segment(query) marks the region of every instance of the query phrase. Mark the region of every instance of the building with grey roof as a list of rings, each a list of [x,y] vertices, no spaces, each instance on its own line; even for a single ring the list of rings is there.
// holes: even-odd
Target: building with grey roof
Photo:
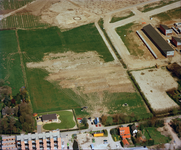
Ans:
[[[2,150],[8,150],[6,149],[13,150],[17,150],[15,142],[15,136],[2,136],[2,140],[1,147]]]
[[[149,25],[144,26],[143,29],[144,32],[155,45],[165,57],[174,56],[174,50],[163,38],[152,26],[152,25],[149,24]]]
[[[177,47],[181,47],[181,39],[177,37],[172,37],[172,43]]]
[[[172,34],[172,29],[165,25],[161,24],[160,25],[160,30],[166,35]]]
[[[42,115],[42,122],[57,122],[58,120],[57,115],[55,114],[48,114],[46,115]]]

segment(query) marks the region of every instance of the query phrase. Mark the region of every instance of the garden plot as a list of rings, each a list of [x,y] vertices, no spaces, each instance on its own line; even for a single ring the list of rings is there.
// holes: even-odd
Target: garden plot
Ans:
[[[141,91],[143,92],[151,106],[151,107],[155,113],[164,112],[166,112],[172,110],[173,108],[177,108],[179,107],[166,93],[167,90],[173,88],[177,88],[178,84],[177,83],[173,78],[168,71],[161,69],[147,69],[149,70],[133,71],[132,74],[140,87]]]

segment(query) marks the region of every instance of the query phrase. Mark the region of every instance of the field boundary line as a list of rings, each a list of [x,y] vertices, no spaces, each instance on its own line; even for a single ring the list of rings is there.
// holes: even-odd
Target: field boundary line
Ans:
[[[19,42],[19,39],[18,34],[16,29],[15,31],[17,40],[18,48],[18,52],[20,56],[21,66],[23,74],[24,84],[25,82],[25,87],[28,87],[27,82],[26,74],[25,70],[25,66],[24,66],[22,54]]]

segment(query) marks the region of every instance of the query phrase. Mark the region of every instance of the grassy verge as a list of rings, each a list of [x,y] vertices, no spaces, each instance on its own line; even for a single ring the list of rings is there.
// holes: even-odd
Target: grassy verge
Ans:
[[[0,79],[4,79],[7,85],[11,87],[12,87],[12,94],[14,95],[18,93],[20,88],[25,85],[24,84],[23,75],[21,67],[20,56],[18,52],[18,47],[17,42],[16,35],[14,30],[8,30],[4,31],[0,31]]]
[[[138,44],[135,43],[132,37],[133,36],[129,34],[132,32],[133,32],[132,29],[133,25],[135,25],[134,23],[131,23],[127,24],[127,25],[116,28],[116,31],[121,38],[127,48],[131,55],[138,56],[142,56],[144,53],[145,52],[137,47],[139,47]]]
[[[177,8],[170,10],[166,12],[161,13],[153,16],[151,17],[155,17],[158,18],[161,22],[166,21],[173,20],[171,19],[176,19],[180,18],[181,11],[180,7],[178,8]]]
[[[75,113],[77,117],[81,118],[88,117],[90,114],[84,110],[82,111],[81,112],[81,108],[75,108],[74,111],[75,109]]]
[[[45,130],[49,130],[62,129],[66,129],[73,128],[75,125],[75,123],[73,119],[73,113],[69,111],[57,111],[55,112],[50,112],[47,114],[53,114],[55,113],[59,115],[59,118],[57,119],[61,120],[61,123],[50,123],[43,125],[43,127]],[[48,113],[46,113],[41,113],[38,115],[44,115]]]
[[[171,4],[175,2],[179,1],[181,0],[171,0],[169,1],[161,0],[158,4],[154,3],[146,5],[142,8],[138,9],[143,12],[147,12],[161,7]]]
[[[144,136],[146,136],[147,139],[148,137],[148,135],[147,134],[151,135],[150,136],[154,141],[154,143],[155,145],[160,144],[166,143],[170,141],[169,137],[166,137],[163,135],[158,131],[157,130],[156,128],[152,127],[148,127],[145,129],[149,132]]]
[[[113,16],[111,21],[109,22],[112,23],[116,22],[122,20],[123,20],[132,16],[134,16],[134,13],[132,12],[130,12],[130,14],[126,16],[122,17],[119,17]]]
[[[113,45],[111,41],[104,28],[103,25],[104,21],[103,23],[103,18],[101,18],[98,22],[98,23],[104,34],[109,44],[113,50],[117,57],[120,61],[125,69],[127,69],[127,66],[126,65],[119,54],[118,53],[114,46]]]

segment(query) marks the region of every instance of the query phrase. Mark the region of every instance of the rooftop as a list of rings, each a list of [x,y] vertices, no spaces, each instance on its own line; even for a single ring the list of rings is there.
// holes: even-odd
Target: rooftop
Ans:
[[[42,120],[45,121],[43,120],[48,120],[57,119],[57,115],[55,114],[49,114],[47,115],[42,115]]]
[[[177,37],[171,37],[174,38],[177,42],[181,42],[181,39]]]

